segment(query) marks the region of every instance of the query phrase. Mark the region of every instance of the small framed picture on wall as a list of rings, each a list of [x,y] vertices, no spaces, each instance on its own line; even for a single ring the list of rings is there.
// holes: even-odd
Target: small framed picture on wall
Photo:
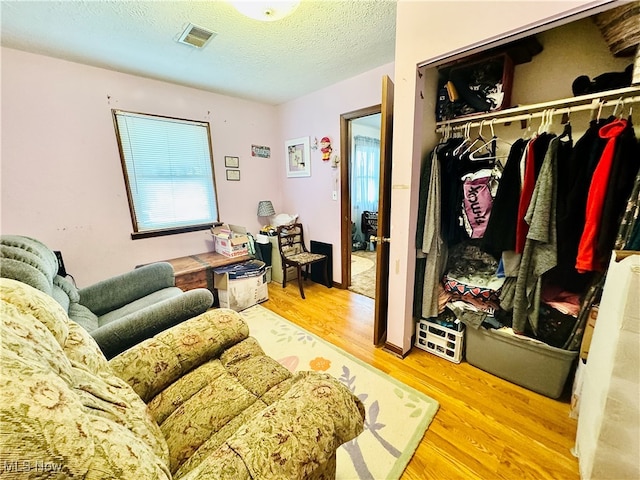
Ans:
[[[226,180],[231,181],[240,181],[240,170],[235,170],[227,169],[226,172]]]
[[[286,169],[287,177],[307,177],[311,176],[310,142],[309,137],[304,137],[296,139],[285,141]]]
[[[239,157],[231,156],[225,156],[225,167],[228,168],[239,168]]]

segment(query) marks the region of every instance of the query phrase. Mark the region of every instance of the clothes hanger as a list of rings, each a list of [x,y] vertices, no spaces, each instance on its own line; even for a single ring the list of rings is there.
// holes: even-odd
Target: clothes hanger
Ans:
[[[601,99],[599,99],[599,104],[597,112],[596,123],[600,122],[601,117],[602,109],[604,105],[604,101]]]
[[[615,118],[619,107],[622,106],[618,119],[622,119],[622,115],[624,111],[624,102],[623,97],[620,97],[616,102],[612,116]]]
[[[532,122],[533,114],[531,113],[530,112],[527,120],[526,123],[526,130],[523,136],[523,140],[527,140],[531,139],[532,135]]]
[[[481,120],[478,133],[478,137],[474,140],[468,146],[460,155],[462,156],[469,153],[474,146],[479,142],[485,142],[484,138],[482,136],[482,130],[485,122],[484,118],[483,120]]]
[[[449,140],[450,136],[450,125],[445,125],[442,130],[441,138],[439,143],[442,144],[446,143]]]
[[[551,116],[551,110],[547,109],[545,109],[542,114],[541,121],[540,125],[537,131],[538,135],[542,135],[544,133],[548,133],[550,125],[549,119]]]
[[[470,130],[471,126],[470,122],[468,122],[464,125],[463,132],[463,140],[452,152],[453,155],[456,156],[460,155],[463,148],[465,148],[467,144],[471,141],[470,134]]]
[[[564,123],[564,127],[563,131],[558,138],[559,138],[559,140],[573,141],[572,137],[571,114],[571,108],[569,107],[566,113],[567,117],[566,116],[566,121],[562,122]],[[564,116],[563,119],[564,121]]]
[[[548,110],[547,121],[545,125],[545,132],[551,134],[553,134],[553,118],[555,114],[556,110],[556,109],[552,108]]]
[[[497,156],[497,142],[499,138],[495,133],[494,126],[495,118],[490,121],[491,139],[485,142],[470,153],[469,158],[472,161],[479,161],[494,160],[505,157]],[[490,156],[484,156],[480,157],[474,156],[477,154],[485,147]],[[506,143],[510,146],[512,145],[510,143],[503,140],[505,144]]]

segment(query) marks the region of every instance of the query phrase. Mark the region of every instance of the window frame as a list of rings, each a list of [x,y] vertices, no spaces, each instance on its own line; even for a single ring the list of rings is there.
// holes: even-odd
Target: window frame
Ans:
[[[131,235],[132,240],[206,230],[210,229],[214,223],[219,221],[220,215],[213,154],[210,123],[206,121],[188,119],[163,115],[152,114],[130,111],[119,109],[111,109],[114,127],[118,148],[128,202],[133,231]],[[211,171],[211,179],[216,210],[216,218],[211,222],[189,225],[178,226],[159,229],[148,229],[140,230],[136,213],[134,198],[130,186],[130,180],[118,124],[118,114],[145,117],[162,120],[162,119],[200,126],[206,128],[207,138],[207,142]]]

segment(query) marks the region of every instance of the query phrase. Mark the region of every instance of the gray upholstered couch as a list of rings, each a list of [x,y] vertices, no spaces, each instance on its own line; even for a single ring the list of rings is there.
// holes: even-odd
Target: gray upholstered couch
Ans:
[[[175,286],[174,270],[170,263],[162,262],[154,263],[79,289],[68,279],[59,275],[57,258],[51,249],[37,239],[14,235],[3,235],[0,239],[1,276],[23,282],[53,297],[65,310],[70,318],[89,331],[108,359],[143,340],[185,320],[205,312],[213,303],[213,295],[208,289],[197,289],[184,292]]]

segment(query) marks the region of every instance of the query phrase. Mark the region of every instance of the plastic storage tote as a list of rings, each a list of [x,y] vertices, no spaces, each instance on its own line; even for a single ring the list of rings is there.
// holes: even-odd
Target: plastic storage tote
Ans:
[[[519,338],[510,333],[493,330],[466,328],[466,360],[470,364],[504,379],[551,398],[557,398],[561,396],[565,383],[579,352],[552,347],[546,344]]]

